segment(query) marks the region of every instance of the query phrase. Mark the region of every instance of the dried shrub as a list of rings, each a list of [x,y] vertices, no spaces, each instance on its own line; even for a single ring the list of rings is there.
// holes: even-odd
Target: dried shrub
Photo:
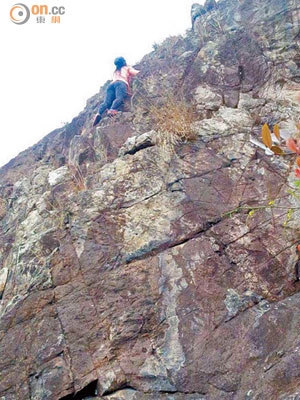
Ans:
[[[156,144],[160,146],[166,150],[170,150],[179,144],[196,140],[196,135],[193,130],[192,125],[195,120],[195,107],[189,105],[183,100],[178,100],[173,96],[168,96],[166,102],[160,106],[154,105],[150,105],[150,112],[153,119],[154,128],[157,133],[156,138]]]
[[[78,165],[70,164],[69,163],[68,168],[69,170],[72,178],[72,182],[74,190],[74,192],[79,192],[85,190],[86,190],[86,185],[84,176],[82,171]]]

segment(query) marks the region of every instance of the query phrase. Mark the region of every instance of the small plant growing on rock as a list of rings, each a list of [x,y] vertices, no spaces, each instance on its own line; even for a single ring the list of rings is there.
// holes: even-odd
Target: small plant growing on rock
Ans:
[[[86,189],[86,185],[84,177],[82,171],[78,165],[70,164],[69,163],[68,168],[72,177],[72,181],[74,189],[75,192],[79,192]]]
[[[290,166],[285,174],[287,179],[293,169],[293,163],[296,162],[295,175],[298,179],[293,183],[296,188],[300,188],[300,124],[296,124],[297,132],[285,141],[281,138],[279,126],[276,123],[273,128],[273,138],[276,139],[277,144],[273,144],[272,133],[267,123],[262,126],[262,140],[265,146],[276,156],[289,157],[291,161]],[[266,199],[266,203],[254,207],[246,205],[237,207],[237,208],[226,213],[224,216],[231,217],[233,214],[244,211],[248,214],[247,220],[253,216],[257,211],[269,209],[272,214],[274,223],[273,209],[282,209],[283,213],[282,216],[285,216],[285,220],[282,224],[285,234],[288,223],[292,220],[294,213],[300,211],[300,206],[296,204],[294,207],[288,207],[285,205],[282,206],[277,200],[281,201],[281,198],[276,197],[272,199]],[[290,184],[287,184],[288,188],[285,192],[293,197],[298,202],[300,202],[300,196],[298,192],[294,190]],[[294,239],[290,240],[286,239],[298,244],[299,240]]]
[[[293,153],[295,153],[296,159],[296,163],[298,167],[295,170],[295,174],[297,178],[300,178],[300,124],[296,124],[297,130],[293,138],[288,138],[286,142],[286,147]],[[262,131],[262,139],[265,146],[269,148],[275,155],[283,156],[288,155],[279,145],[273,145],[270,128],[269,128],[268,124],[264,124]],[[279,142],[280,140],[280,131],[279,126],[275,123],[273,130],[273,132],[276,137]]]
[[[166,101],[162,106],[152,105],[150,107],[150,112],[154,121],[154,128],[157,132],[156,139],[156,143],[163,148],[167,150],[170,149],[179,144],[196,140],[196,135],[193,130],[192,125],[195,120],[195,109],[187,104],[184,100],[178,100],[173,96],[168,96]]]

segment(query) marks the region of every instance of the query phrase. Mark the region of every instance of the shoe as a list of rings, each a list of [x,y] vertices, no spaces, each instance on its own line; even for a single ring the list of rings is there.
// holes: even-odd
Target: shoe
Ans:
[[[100,114],[97,114],[95,117],[93,124],[93,128],[95,126],[100,122],[101,118]]]
[[[108,110],[107,113],[108,116],[114,116],[119,112],[115,110],[110,109],[112,110]]]

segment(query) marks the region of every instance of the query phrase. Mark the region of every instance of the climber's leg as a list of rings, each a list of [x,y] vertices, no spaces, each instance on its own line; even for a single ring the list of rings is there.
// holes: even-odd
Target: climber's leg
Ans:
[[[93,124],[93,126],[95,126],[100,122],[102,115],[105,111],[106,110],[110,108],[115,98],[116,94],[115,87],[114,83],[113,83],[109,85],[107,89],[105,99],[104,101],[100,106],[98,114],[96,115]]]
[[[113,102],[109,111],[110,114],[111,112],[112,111],[118,111],[122,105],[124,101],[127,96],[127,86],[125,82],[120,81],[116,81],[115,84],[115,92],[116,94],[115,99]]]
[[[99,112],[98,112],[100,116],[105,112],[105,110],[110,108],[114,101],[116,97],[116,94],[115,83],[111,83],[108,87],[106,92],[106,96],[104,102],[100,105]]]

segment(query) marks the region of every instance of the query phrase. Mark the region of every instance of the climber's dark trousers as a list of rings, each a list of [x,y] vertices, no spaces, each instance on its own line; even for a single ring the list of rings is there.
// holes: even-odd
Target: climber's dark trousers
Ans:
[[[125,82],[119,81],[118,81],[111,83],[108,87],[106,92],[106,96],[104,101],[100,106],[99,111],[100,116],[104,113],[106,109],[119,110],[127,96],[127,86]]]

